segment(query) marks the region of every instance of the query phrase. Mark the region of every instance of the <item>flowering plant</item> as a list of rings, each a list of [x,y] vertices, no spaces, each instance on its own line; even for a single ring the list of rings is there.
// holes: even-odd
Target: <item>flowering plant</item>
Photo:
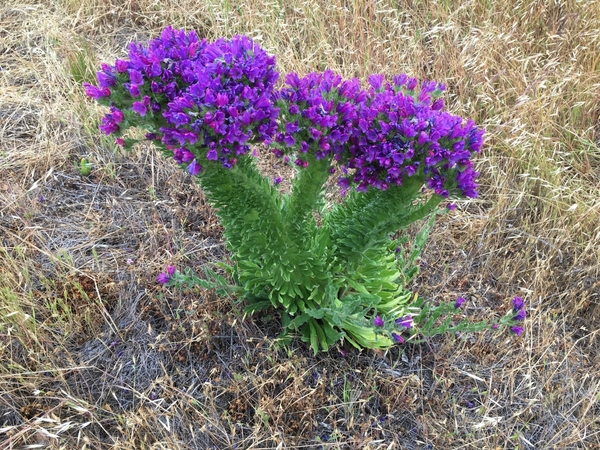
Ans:
[[[444,110],[443,85],[399,75],[388,81],[383,75],[370,75],[366,89],[356,80],[346,80],[330,71],[305,75],[289,73],[279,89],[275,59],[244,35],[209,43],[190,32],[168,29],[146,45],[130,44],[128,59],[102,65],[97,86],[85,84],[86,94],[111,108],[99,127],[103,133],[115,135],[118,144],[128,149],[137,141],[123,134],[130,127],[145,129],[145,137],[197,179],[222,220],[225,238],[235,263],[231,271],[249,313],[272,306],[281,312],[284,331],[299,330],[315,351],[326,350],[341,338],[360,348],[385,348],[420,334],[425,336],[448,331],[472,331],[514,324],[524,316],[504,318],[495,324],[486,323],[450,325],[459,304],[430,305],[404,287],[415,274],[415,252],[405,259],[393,234],[418,220],[432,217],[417,238],[416,249],[422,249],[436,214],[444,209],[440,202],[457,197],[476,197],[477,191],[472,156],[481,151],[483,130]],[[257,170],[251,148],[263,143],[277,156],[293,162],[297,169],[290,195],[278,192],[279,177],[272,182]],[[174,285],[205,283],[190,272],[178,272],[171,266],[157,280]],[[324,185],[336,173],[344,201],[329,208],[324,203]],[[450,315],[440,326],[438,319],[443,315]]]

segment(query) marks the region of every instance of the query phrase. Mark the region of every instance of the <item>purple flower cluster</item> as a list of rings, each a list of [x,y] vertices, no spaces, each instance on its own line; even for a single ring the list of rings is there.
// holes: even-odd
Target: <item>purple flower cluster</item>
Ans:
[[[276,131],[278,111],[274,106],[272,92],[279,75],[275,68],[275,59],[245,36],[236,36],[229,40],[220,39],[212,43],[200,41],[194,31],[188,33],[168,27],[159,37],[144,45],[133,43],[129,45],[129,60],[117,60],[114,66],[104,65],[97,75],[99,87],[84,84],[87,95],[111,107],[111,111],[103,120],[101,130],[108,134],[122,135],[121,122],[131,126],[143,125],[153,131],[153,138],[159,138],[178,163],[187,165],[188,171],[195,175],[203,168],[196,158],[218,161],[227,169],[236,163],[235,157],[247,153],[249,143],[269,142]]]
[[[269,143],[277,128],[278,109],[274,107],[272,91],[279,75],[275,68],[275,59],[245,36],[237,36],[229,40],[220,39],[206,46],[201,57],[194,62],[191,69],[196,78],[183,93],[168,104],[167,111],[163,114],[169,125],[159,130],[164,134],[163,143],[174,150],[174,156],[177,162],[186,162],[195,156],[189,147],[200,146],[207,160],[218,161],[227,169],[235,163],[235,158],[248,152],[250,143],[264,142]]]
[[[358,117],[357,112],[359,105],[365,98],[365,93],[361,90],[359,80],[342,80],[342,77],[331,71],[320,73],[311,73],[301,78],[295,73],[288,74],[285,79],[286,87],[274,94],[281,110],[282,120],[273,145],[275,154],[280,157],[285,153],[296,151],[298,156],[294,164],[304,167],[308,166],[304,155],[311,149],[317,161],[332,154],[336,160],[340,160],[341,155],[353,132]]]
[[[443,110],[443,100],[438,97],[446,87],[431,81],[422,83],[417,91],[418,80],[402,75],[394,77],[393,83],[387,82],[382,74],[369,76],[369,90],[363,90],[358,80],[344,80],[329,70],[322,73],[310,73],[302,78],[293,72],[286,76],[286,87],[275,93],[282,117],[273,147],[277,157],[292,152],[298,153],[296,164],[303,167],[307,165],[304,155],[310,150],[318,160],[331,155],[340,163],[345,174],[338,182],[344,192],[353,182],[361,192],[371,187],[383,190],[395,185],[401,185],[405,177],[420,175],[435,193],[444,197],[454,194],[470,197],[477,197],[476,175],[471,158],[474,153],[480,152],[483,140],[483,130],[476,127],[473,121],[466,121]]]
[[[346,80],[330,71],[299,76],[295,73],[287,74],[282,90],[273,90],[279,76],[274,59],[246,36],[235,36],[230,40],[220,39],[211,43],[199,39],[195,33],[167,27],[160,36],[144,45],[131,43],[127,60],[118,59],[113,66],[103,64],[97,75],[98,86],[84,84],[87,95],[112,108],[100,124],[102,132],[117,135],[119,144],[127,146],[129,141],[119,138],[126,127],[139,126],[150,130],[177,162],[185,165],[190,173],[197,174],[208,161],[218,161],[223,167],[230,168],[239,156],[248,153],[250,144],[261,142],[271,144],[275,155],[296,154],[295,165],[307,167],[309,151],[317,160],[332,156],[344,173],[339,182],[343,192],[353,184],[361,192],[371,187],[382,190],[401,185],[409,177],[417,177],[437,194],[447,198],[450,194],[471,197],[478,196],[471,156],[481,150],[484,132],[472,122],[446,112],[440,95],[446,86],[430,81],[419,84],[415,78],[399,75],[388,81],[381,75],[370,75],[368,89],[362,89],[359,80]]]
[[[413,325],[413,321],[412,317],[409,313],[407,316],[399,318],[395,320],[394,324],[402,330],[410,329]],[[373,320],[373,325],[376,327],[381,328],[385,326],[384,320],[378,315],[376,315]],[[396,342],[401,344],[405,342],[402,336],[398,333],[392,331],[391,336]]]
[[[84,83],[86,94],[94,99],[110,103],[114,107],[124,110],[130,108],[142,117],[150,110],[155,113],[159,112],[195,79],[195,75],[191,70],[193,62],[200,56],[207,45],[205,41],[200,41],[194,31],[188,33],[168,27],[162,33],[160,37],[150,41],[147,46],[136,43],[129,44],[129,60],[117,59],[114,66],[102,64],[102,70],[97,73],[98,87]]]
[[[166,272],[161,272],[157,277],[157,282],[162,285],[166,284],[170,281],[176,270],[174,266],[173,266],[168,265],[166,269]]]
[[[384,191],[390,186],[402,184],[404,177],[423,175],[427,184],[436,194],[446,197],[451,193],[469,197],[477,196],[475,179],[478,173],[473,170],[472,154],[481,151],[483,130],[477,128],[472,120],[464,123],[463,119],[443,111],[443,100],[438,97],[446,87],[432,81],[423,83],[417,91],[417,80],[403,75],[395,76],[392,83],[386,81],[382,75],[372,75],[369,79],[370,86],[366,100],[359,105],[357,126],[350,140],[347,168],[354,169],[354,175],[340,179],[342,189],[347,188],[350,182],[358,183],[357,190],[365,190],[370,186]]]
[[[122,111],[114,107],[110,107],[110,112],[103,117],[101,125],[99,127],[102,132],[108,135],[119,131],[119,124],[123,121],[124,115]]]
[[[527,315],[524,306],[524,301],[521,297],[515,296],[512,301],[513,307],[513,312],[516,314],[513,316],[513,320],[518,321],[524,321]],[[510,330],[518,336],[522,334],[524,330],[523,326],[518,325],[510,326]]]

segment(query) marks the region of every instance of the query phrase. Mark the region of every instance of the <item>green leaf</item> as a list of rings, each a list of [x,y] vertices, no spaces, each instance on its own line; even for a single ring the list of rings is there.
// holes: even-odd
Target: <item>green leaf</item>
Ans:
[[[312,309],[308,309],[306,313],[311,317],[315,319],[320,319],[324,317],[326,312],[324,309],[318,309],[316,310]]]
[[[300,288],[297,284],[293,283],[291,283],[291,285],[296,295],[300,298],[304,297],[303,296],[302,292]]]
[[[308,325],[310,330],[310,336],[309,336],[311,348],[312,348],[315,356],[318,353],[319,349],[319,344],[316,330],[312,320],[307,323],[309,324]]]
[[[326,286],[325,291],[325,299],[327,303],[327,304],[331,304],[337,299],[338,293],[338,287],[330,283]]]
[[[314,321],[314,326],[317,336],[318,339],[321,344],[321,347],[323,351],[327,351],[329,348],[329,344],[326,338],[326,336],[321,326],[318,322]]]
[[[336,331],[333,327],[328,321],[324,321],[323,324],[323,330],[326,336],[329,343],[332,344],[336,342],[340,339],[343,334],[342,332]]]
[[[248,314],[252,314],[258,311],[265,310],[270,308],[274,306],[271,301],[267,300],[262,300],[264,301],[256,301],[252,303],[245,307],[244,312],[244,313]]]
[[[310,314],[306,313],[304,313],[291,320],[288,326],[290,328],[296,329],[299,328],[303,325],[309,320],[311,319],[311,318]]]
[[[360,293],[367,294],[368,294],[368,290],[361,284],[357,282],[350,278],[345,278],[344,281],[345,282],[350,285],[353,289]]]
[[[363,303],[363,297],[359,294],[350,294],[343,297],[340,301],[342,304],[342,311],[349,315],[353,314],[356,309]]]
[[[224,270],[228,273],[232,274],[234,271],[234,267],[221,261],[215,263],[216,266]]]
[[[290,283],[286,283],[281,281],[283,280],[279,279],[277,279],[275,287],[275,291],[279,292],[279,294],[283,296],[287,296],[291,288]]]

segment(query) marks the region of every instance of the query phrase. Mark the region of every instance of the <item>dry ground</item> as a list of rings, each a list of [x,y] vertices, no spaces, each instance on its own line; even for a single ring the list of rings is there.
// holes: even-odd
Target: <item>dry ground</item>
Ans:
[[[2,0],[0,7],[0,449],[234,449],[600,449],[600,360],[597,355],[600,318],[600,3],[595,1],[474,0],[245,2],[179,0]],[[96,130],[102,111],[84,97],[80,82],[93,79],[93,68],[124,54],[127,42],[152,38],[168,24],[193,29],[208,39],[245,32],[277,56],[281,72],[335,69],[347,77],[365,78],[369,73],[404,73],[448,83],[447,104],[454,113],[473,118],[487,129],[487,148],[478,162],[482,186],[479,199],[465,202],[438,223],[421,261],[421,275],[413,287],[433,302],[467,295],[466,315],[478,318],[502,313],[512,295],[525,296],[530,317],[523,337],[484,334],[434,337],[425,344],[395,349],[383,355],[340,348],[314,357],[298,340],[285,349],[274,345],[276,322],[266,315],[243,319],[235,302],[206,291],[174,292],[158,287],[154,276],[168,264],[197,267],[227,258],[219,224],[197,185],[147,146],[124,155]],[[93,165],[87,177],[75,165],[85,158]]]

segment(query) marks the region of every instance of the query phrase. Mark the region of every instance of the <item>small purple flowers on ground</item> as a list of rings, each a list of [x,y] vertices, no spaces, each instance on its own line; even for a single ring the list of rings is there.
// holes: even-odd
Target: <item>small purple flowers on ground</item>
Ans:
[[[518,336],[519,336],[524,332],[524,328],[520,326],[511,326],[510,329],[510,331],[514,333]]]
[[[524,321],[527,315],[524,306],[524,301],[521,297],[515,296],[512,301],[514,315],[512,319],[515,321]],[[514,325],[510,327],[511,332],[512,332],[519,336],[524,332],[524,328],[519,325]]]
[[[454,307],[455,309],[459,309],[465,302],[467,300],[463,297],[458,297],[455,302]]]
[[[161,272],[157,277],[157,282],[162,285],[167,284],[171,279],[176,270],[174,266],[173,266],[168,265],[166,269],[166,272]]]
[[[523,309],[524,307],[524,301],[521,297],[515,296],[512,301],[513,309],[513,310],[515,313]]]
[[[523,309],[522,309],[518,311],[517,312],[513,318],[515,320],[519,321],[523,321],[526,317],[526,311]]]

